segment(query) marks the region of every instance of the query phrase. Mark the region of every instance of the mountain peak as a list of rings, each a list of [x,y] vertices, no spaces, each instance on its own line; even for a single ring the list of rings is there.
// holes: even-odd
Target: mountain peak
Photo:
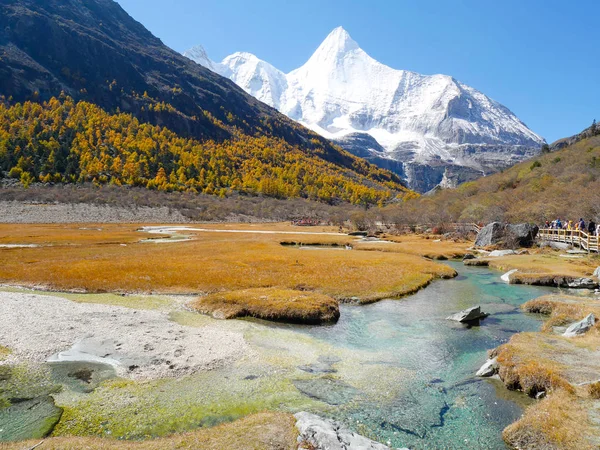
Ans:
[[[210,60],[206,51],[202,45],[196,45],[183,53],[183,55],[190,59],[207,68],[213,70],[213,64],[211,60]]]
[[[361,47],[354,41],[346,30],[341,26],[334,29],[325,39],[321,44],[313,56],[334,56],[347,53],[354,50],[357,50]]]
[[[403,70],[396,70],[377,61],[363,51],[342,26],[333,29],[305,64],[286,74],[265,62],[235,54],[222,62],[228,71],[218,72],[233,80],[247,92],[327,138],[339,140],[343,147],[361,156],[370,155],[384,167],[392,167],[420,191],[426,192],[441,182],[445,166],[466,177],[488,173],[534,155],[543,141],[506,108],[483,94],[447,75],[424,75]],[[384,156],[379,152],[377,148],[386,149]]]

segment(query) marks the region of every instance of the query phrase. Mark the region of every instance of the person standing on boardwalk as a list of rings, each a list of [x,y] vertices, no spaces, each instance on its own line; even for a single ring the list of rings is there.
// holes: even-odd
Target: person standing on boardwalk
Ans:
[[[596,223],[591,219],[588,225],[588,231],[591,236],[595,235],[596,231]]]

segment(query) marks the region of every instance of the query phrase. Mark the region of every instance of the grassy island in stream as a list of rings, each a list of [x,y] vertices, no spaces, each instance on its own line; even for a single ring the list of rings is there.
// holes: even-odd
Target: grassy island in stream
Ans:
[[[285,289],[251,289],[212,294],[192,302],[190,306],[195,310],[206,314],[210,314],[216,318],[229,319],[247,317],[253,317],[267,320],[311,324],[318,324],[337,321],[340,315],[338,302],[332,298],[321,294]]]
[[[519,254],[496,257],[483,257],[465,261],[465,265],[478,266],[484,266],[503,271],[518,270],[510,276],[512,284],[521,284],[551,286],[556,286],[565,280],[573,280],[579,278],[591,277],[596,267],[600,266],[600,259],[595,255],[566,255],[560,252],[547,249],[530,249],[524,254]]]

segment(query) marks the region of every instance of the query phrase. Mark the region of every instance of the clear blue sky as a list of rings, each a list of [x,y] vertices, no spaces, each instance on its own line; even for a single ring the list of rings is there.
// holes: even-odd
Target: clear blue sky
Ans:
[[[125,10],[173,49],[181,52],[196,44],[203,45],[212,59],[218,61],[235,51],[249,51],[286,72],[302,65],[332,29],[341,24],[366,52],[376,59],[392,67],[427,74],[441,73],[451,75],[502,103],[514,112],[533,130],[550,141],[577,133],[600,117],[600,4],[597,0],[511,0],[491,1],[469,0],[260,0],[117,0]]]

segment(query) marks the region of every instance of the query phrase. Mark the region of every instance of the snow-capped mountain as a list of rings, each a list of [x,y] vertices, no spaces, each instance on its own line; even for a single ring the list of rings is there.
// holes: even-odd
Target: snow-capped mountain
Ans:
[[[446,75],[423,75],[408,71],[393,69],[375,60],[362,50],[344,29],[340,27],[332,31],[303,66],[286,74],[249,53],[234,53],[219,63],[211,61],[202,47],[196,47],[183,54],[198,63],[232,80],[252,95],[322,135],[333,140],[351,152],[402,175],[413,189],[424,192],[438,185],[449,186],[499,170],[536,154],[544,141],[505,107],[476,90]]]

